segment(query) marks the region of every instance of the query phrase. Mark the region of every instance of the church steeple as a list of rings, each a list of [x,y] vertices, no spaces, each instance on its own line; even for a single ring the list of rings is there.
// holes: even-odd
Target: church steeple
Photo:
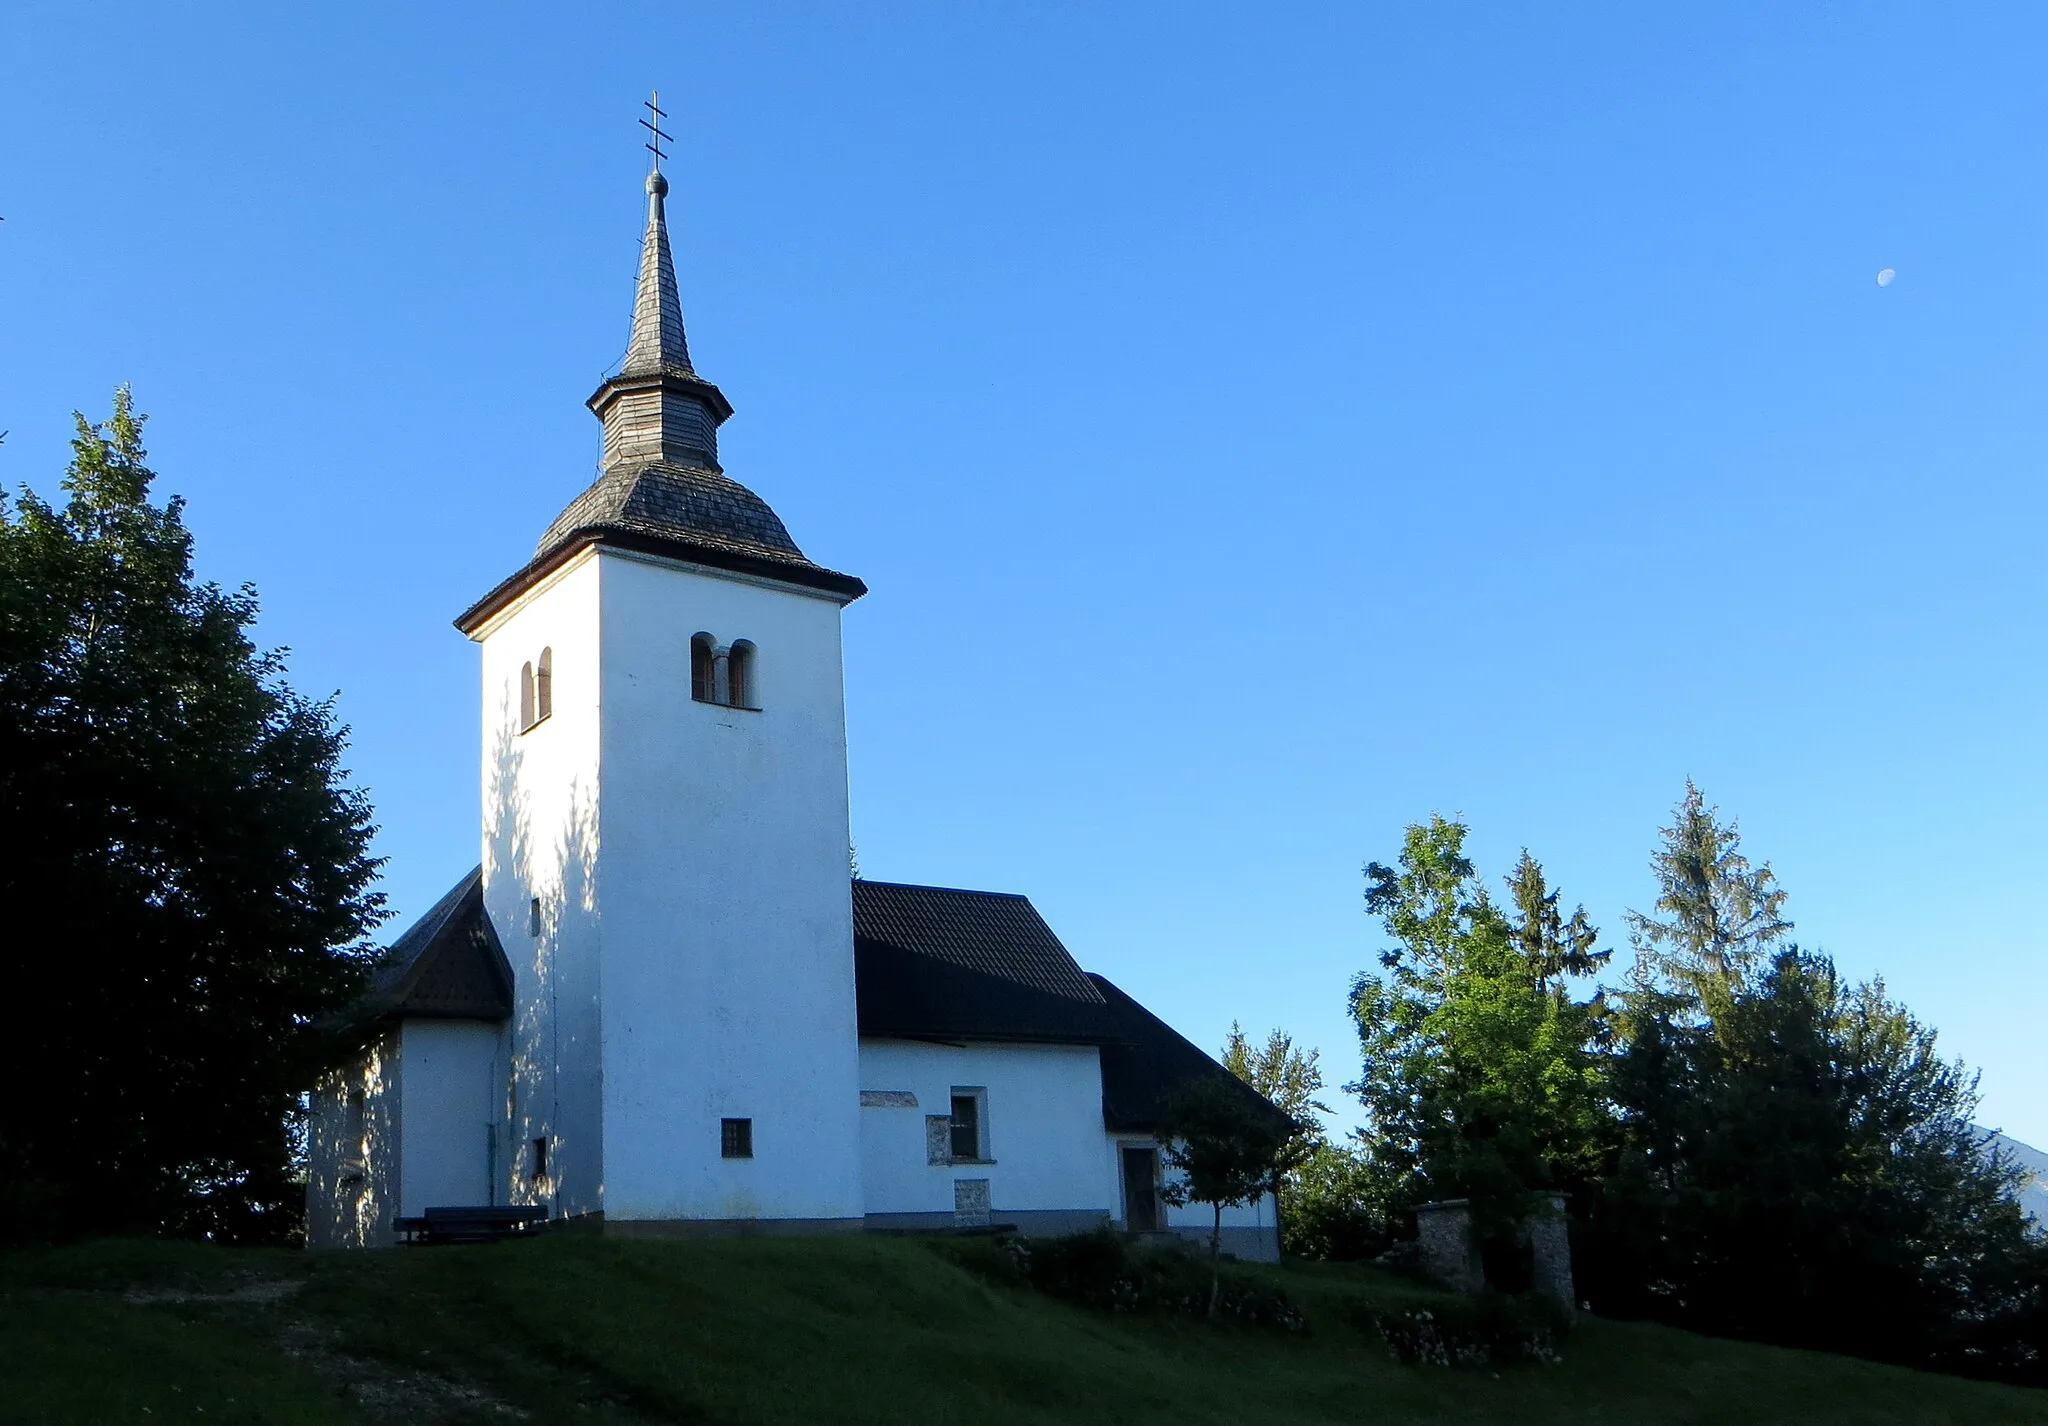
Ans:
[[[648,209],[630,342],[622,369],[600,387],[587,404],[605,425],[604,470],[610,471],[656,462],[719,470],[716,429],[733,411],[718,387],[697,376],[690,361],[665,218],[664,201],[670,185],[659,169],[660,111],[654,108],[655,167],[646,180]]]
[[[651,103],[655,164],[646,181],[648,206],[630,340],[622,367],[586,403],[604,424],[604,453],[599,476],[561,511],[541,536],[531,560],[460,616],[456,626],[473,637],[551,572],[593,546],[630,551],[821,593],[844,604],[867,592],[862,580],[818,565],[805,556],[774,511],[757,494],[725,475],[718,461],[717,429],[733,410],[719,388],[697,374],[688,351],[665,217],[669,183],[660,171],[660,111]]]
[[[665,219],[665,199],[669,191],[669,183],[657,168],[647,179],[648,211],[638,282],[631,338],[622,374],[640,374],[670,368],[692,373]]]

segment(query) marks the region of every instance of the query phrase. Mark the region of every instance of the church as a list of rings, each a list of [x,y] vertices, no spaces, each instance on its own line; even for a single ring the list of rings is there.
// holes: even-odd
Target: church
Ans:
[[[526,1206],[614,1234],[949,1229],[1004,1224],[1046,1236],[1100,1227],[1207,1237],[1212,1210],[1162,1201],[1162,1098],[1187,1081],[1228,1072],[1115,985],[1082,969],[1022,895],[868,881],[851,875],[841,617],[866,585],[806,557],[770,506],[719,466],[718,431],[733,407],[694,367],[685,335],[657,168],[647,182],[647,217],[629,345],[622,366],[587,401],[605,433],[598,477],[546,527],[531,558],[454,621],[481,650],[481,864],[389,947],[372,991],[368,1049],[316,1090],[309,1134],[308,1241],[314,1247],[373,1247],[396,1242],[396,1220],[441,1207]],[[1270,1196],[1224,1212],[1224,1249],[1251,1260],[1278,1257],[1277,1207]]]

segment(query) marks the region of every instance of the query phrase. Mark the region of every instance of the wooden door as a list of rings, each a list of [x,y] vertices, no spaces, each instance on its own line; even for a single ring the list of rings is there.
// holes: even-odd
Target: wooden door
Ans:
[[[1156,1188],[1158,1167],[1157,1149],[1149,1147],[1125,1147],[1121,1150],[1126,1230],[1133,1232],[1155,1232],[1161,1228],[1159,1206]]]

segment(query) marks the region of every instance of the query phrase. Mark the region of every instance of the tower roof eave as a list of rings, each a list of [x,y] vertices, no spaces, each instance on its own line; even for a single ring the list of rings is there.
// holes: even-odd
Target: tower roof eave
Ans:
[[[653,370],[625,371],[607,378],[587,400],[586,406],[602,421],[619,398],[632,393],[656,389],[691,398],[704,403],[716,424],[731,418],[734,409],[719,388],[687,368],[671,366]]]
[[[866,584],[858,577],[825,568],[800,557],[794,559],[750,551],[725,542],[684,534],[660,534],[599,524],[571,529],[455,618],[453,626],[473,640],[491,620],[529,590],[587,548],[603,547],[654,555],[817,592],[845,605],[868,593]]]

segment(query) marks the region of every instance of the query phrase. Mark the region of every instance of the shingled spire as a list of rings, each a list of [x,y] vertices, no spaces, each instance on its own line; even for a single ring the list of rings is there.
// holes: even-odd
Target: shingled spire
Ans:
[[[665,218],[664,201],[670,186],[658,168],[647,177],[648,212],[630,342],[622,369],[600,387],[587,404],[605,425],[605,471],[658,461],[718,471],[716,428],[733,412],[719,388],[696,375],[689,356]]]
[[[643,374],[672,368],[694,375],[690,362],[665,219],[665,198],[670,188],[665,177],[656,170],[647,180],[648,212],[638,283],[631,340],[623,367],[623,374]]]

